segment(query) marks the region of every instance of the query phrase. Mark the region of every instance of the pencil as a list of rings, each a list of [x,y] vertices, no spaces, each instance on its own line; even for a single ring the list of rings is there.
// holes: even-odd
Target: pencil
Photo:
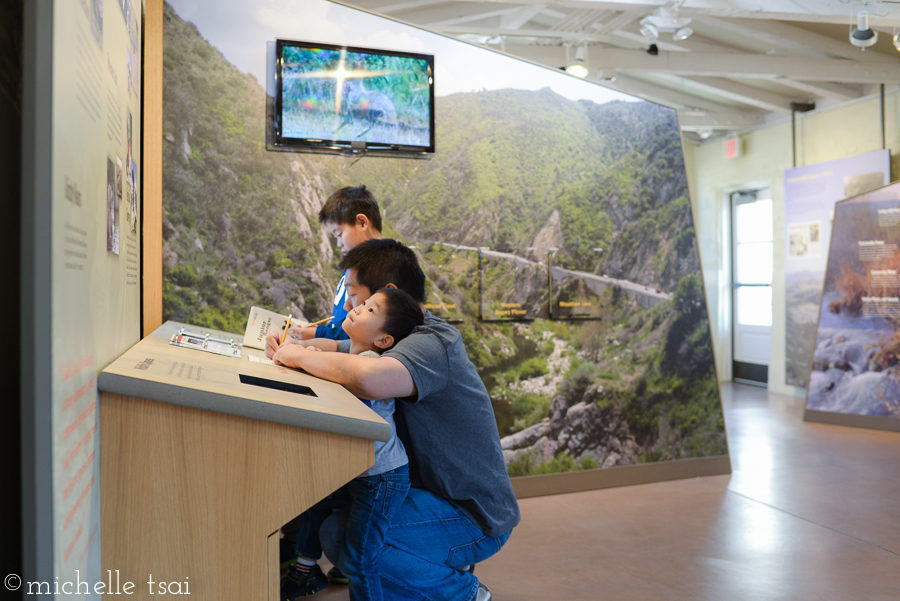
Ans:
[[[331,320],[332,316],[329,317],[315,322],[314,322],[306,324],[304,327],[316,326],[321,325]]]
[[[292,314],[289,314],[289,315],[283,334],[281,338],[280,344],[283,345],[285,341],[287,333],[290,328],[291,318],[292,320]]]

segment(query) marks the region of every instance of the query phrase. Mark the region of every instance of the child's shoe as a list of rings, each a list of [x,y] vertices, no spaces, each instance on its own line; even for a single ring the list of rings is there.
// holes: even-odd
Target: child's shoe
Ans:
[[[328,587],[329,582],[318,565],[313,565],[310,569],[308,573],[302,573],[295,564],[289,571],[287,575],[281,580],[281,601],[296,601],[296,599],[314,594],[323,590]]]

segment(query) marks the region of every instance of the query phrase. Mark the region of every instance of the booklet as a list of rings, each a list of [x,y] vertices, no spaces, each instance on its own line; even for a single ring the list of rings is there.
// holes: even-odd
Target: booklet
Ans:
[[[243,340],[243,346],[264,350],[266,345],[266,337],[271,331],[283,332],[288,321],[288,316],[282,315],[276,312],[253,306],[251,308]],[[291,325],[303,325],[307,322],[300,320],[292,320]]]

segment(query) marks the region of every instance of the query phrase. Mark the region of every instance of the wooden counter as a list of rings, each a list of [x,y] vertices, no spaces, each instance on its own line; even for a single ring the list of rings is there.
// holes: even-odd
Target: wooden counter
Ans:
[[[158,599],[160,582],[170,583],[168,592],[187,591],[196,599],[278,600],[278,528],[373,464],[373,440],[387,440],[391,428],[343,387],[291,369],[250,361],[249,356],[263,357],[263,352],[245,348],[238,359],[170,345],[169,338],[182,326],[195,333],[207,330],[169,321],[102,371],[99,377],[102,570],[118,570],[121,581],[135,583],[132,599]],[[315,396],[243,383],[241,376],[303,387]],[[241,337],[210,331],[212,337]],[[147,582],[152,574],[154,595]]]

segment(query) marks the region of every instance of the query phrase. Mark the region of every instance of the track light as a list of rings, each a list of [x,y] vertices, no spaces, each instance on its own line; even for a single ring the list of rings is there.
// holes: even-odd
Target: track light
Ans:
[[[639,31],[644,37],[647,41],[652,42],[658,39],[659,31],[656,26],[649,22],[646,17],[640,21],[640,27]]]
[[[677,41],[681,41],[686,39],[694,33],[692,28],[686,26],[679,29],[674,32],[673,36],[673,40]]]
[[[878,37],[878,33],[872,30],[869,25],[869,11],[860,11],[857,16],[857,27],[850,31],[849,40],[852,45],[862,48],[870,47],[877,42]]]
[[[575,60],[566,66],[565,71],[571,75],[584,79],[589,73],[585,60],[585,47],[583,45],[577,47]]]
[[[693,34],[693,30],[689,26],[691,18],[682,18],[677,15],[677,8],[681,3],[670,3],[660,8],[652,14],[646,16],[639,21],[639,30],[646,40],[651,43],[657,40],[661,32],[673,33],[673,39],[677,41],[683,40]]]

